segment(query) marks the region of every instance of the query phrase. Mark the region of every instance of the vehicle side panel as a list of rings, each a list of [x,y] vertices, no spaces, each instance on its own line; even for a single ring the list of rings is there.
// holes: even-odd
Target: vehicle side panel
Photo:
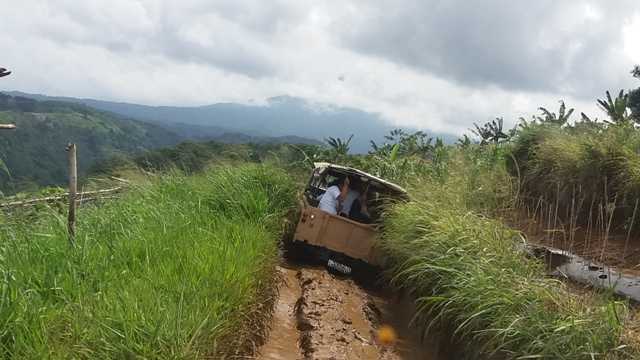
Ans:
[[[302,211],[295,235],[295,240],[322,247],[347,255],[353,258],[362,260],[372,265],[376,265],[375,256],[373,246],[375,242],[376,236],[375,230],[369,225],[361,224],[346,218],[330,214],[316,208],[305,206]]]

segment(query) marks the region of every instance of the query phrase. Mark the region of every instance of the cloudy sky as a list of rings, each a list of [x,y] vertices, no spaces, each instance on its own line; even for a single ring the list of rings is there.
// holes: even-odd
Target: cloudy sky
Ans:
[[[540,105],[556,110],[560,98],[579,111],[602,117],[594,103],[608,89],[616,91],[640,86],[629,74],[633,64],[640,63],[640,2],[636,0],[597,1],[429,0],[233,0],[108,0],[0,0],[0,66],[12,69],[14,74],[2,82],[2,88],[29,92],[163,105],[198,105],[226,101],[262,103],[268,97],[286,94],[320,102],[353,107],[382,114],[391,123],[461,134],[474,122],[483,122],[501,115],[511,124],[520,116],[531,116]]]

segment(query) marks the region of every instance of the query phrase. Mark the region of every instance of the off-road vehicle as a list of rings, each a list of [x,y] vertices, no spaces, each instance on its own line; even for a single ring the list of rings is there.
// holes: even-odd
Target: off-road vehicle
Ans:
[[[315,163],[313,172],[303,194],[301,202],[300,216],[293,239],[294,245],[315,249],[319,257],[326,261],[328,266],[344,273],[350,273],[353,266],[359,261],[374,266],[379,265],[380,261],[376,247],[378,224],[385,205],[390,201],[402,200],[407,198],[407,193],[402,187],[375,176],[354,168],[327,163]],[[331,182],[339,177],[346,177],[357,180],[368,189],[368,205],[371,221],[367,224],[361,223],[340,215],[334,215],[317,208],[320,198],[324,193]]]

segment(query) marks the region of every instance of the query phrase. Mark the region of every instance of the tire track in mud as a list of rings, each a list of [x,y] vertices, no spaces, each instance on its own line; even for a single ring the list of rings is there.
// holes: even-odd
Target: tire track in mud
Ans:
[[[377,358],[381,350],[376,346],[374,338],[373,327],[367,316],[366,307],[366,299],[357,290],[351,280],[338,281],[324,270],[309,270],[305,269],[298,272],[297,276],[302,290],[302,295],[296,305],[296,313],[298,329],[301,333],[300,340],[300,347],[305,359],[364,359]]]
[[[419,336],[409,326],[412,314],[411,305],[406,303],[398,303],[385,296],[367,291],[356,284],[352,279],[337,277],[329,273],[323,268],[308,268],[285,265],[278,268],[282,281],[279,290],[279,298],[275,307],[269,335],[265,343],[259,350],[257,359],[271,360],[326,359],[344,360],[349,359],[417,359],[440,360],[445,358],[437,356],[438,348],[432,342],[422,343]],[[397,333],[398,337],[394,345],[384,346],[377,341],[377,330],[383,324],[390,324]]]

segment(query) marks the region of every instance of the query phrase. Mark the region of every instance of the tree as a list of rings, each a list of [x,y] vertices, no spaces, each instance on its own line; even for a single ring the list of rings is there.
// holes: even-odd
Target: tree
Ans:
[[[597,117],[592,119],[592,118],[587,115],[583,112],[581,112],[581,120],[578,122],[583,124],[588,124],[593,125],[598,124],[598,126],[602,124],[603,123],[599,122]],[[577,122],[576,122],[577,125],[579,123]]]
[[[460,147],[465,148],[469,147],[472,143],[472,142],[468,135],[464,134],[463,137],[458,139],[456,143],[456,145]]]
[[[334,160],[347,156],[350,149],[350,143],[354,135],[352,133],[346,141],[340,138],[336,138],[330,137],[325,139],[325,142],[330,146],[332,151],[334,155]]]
[[[484,145],[490,142],[497,144],[505,140],[509,140],[509,135],[503,132],[503,118],[497,118],[490,122],[485,123],[482,127],[475,123],[474,122],[475,130],[471,131],[481,138],[481,144]]]
[[[574,111],[573,107],[567,111],[564,101],[560,100],[560,107],[557,115],[551,112],[543,107],[538,108],[542,113],[543,117],[537,117],[538,120],[543,123],[549,123],[556,124],[562,126],[566,124]]]
[[[432,138],[422,131],[418,131],[413,133],[408,133],[401,129],[394,129],[387,135],[385,135],[385,139],[389,141],[384,143],[383,145],[379,145],[374,141],[370,141],[372,150],[369,153],[376,155],[382,155],[389,154],[397,144],[397,152],[402,155],[407,156],[419,156],[423,158],[427,158],[431,156],[433,149]]]
[[[598,118],[592,118],[587,115],[583,112],[580,112],[581,119],[574,122],[574,124],[568,128],[569,131],[576,134],[583,134],[586,132],[598,132],[603,131],[606,127],[606,123],[598,120]]]
[[[14,96],[13,99],[15,103],[16,108],[20,111],[25,112],[35,112],[37,107],[37,101],[29,98],[18,96]]]
[[[617,97],[613,100],[608,90],[606,93],[606,100],[598,99],[597,101],[601,109],[608,115],[611,120],[610,122],[616,124],[621,124],[629,121],[631,118],[627,108],[628,106],[628,94],[624,94],[624,90],[621,90]]]

